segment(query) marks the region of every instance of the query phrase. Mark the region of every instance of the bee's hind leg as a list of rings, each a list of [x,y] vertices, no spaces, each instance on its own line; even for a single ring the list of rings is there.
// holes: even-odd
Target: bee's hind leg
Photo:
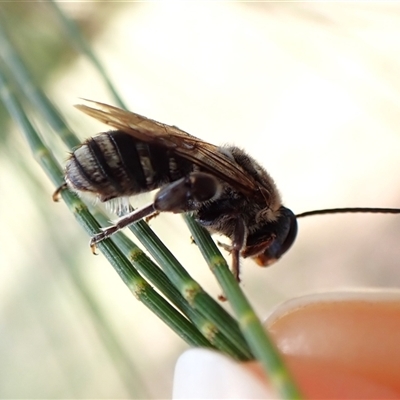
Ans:
[[[181,213],[192,210],[193,203],[200,203],[217,198],[221,192],[221,185],[218,180],[214,176],[207,173],[199,172],[193,172],[184,177],[165,186],[157,193],[154,202],[155,210],[159,212],[166,212]]]
[[[169,212],[180,213],[190,210],[190,204],[194,202],[200,202],[209,200],[219,195],[220,191],[220,185],[217,179],[210,174],[199,172],[194,172],[161,188],[155,197],[154,202],[144,207],[135,210],[124,216],[115,224],[104,229],[99,233],[93,236],[90,242],[90,246],[94,254],[96,250],[96,244],[109,237],[115,233],[131,224],[148,217],[151,217],[161,212]]]
[[[113,225],[103,229],[101,232],[93,236],[90,241],[90,246],[92,250],[93,254],[96,254],[96,245],[103,240],[110,237],[110,236],[131,224],[139,221],[155,213],[156,211],[154,208],[154,203],[151,204],[135,210],[126,215],[119,220]]]
[[[52,200],[55,202],[58,202],[60,198],[61,192],[66,189],[68,187],[66,183],[64,183],[58,187],[54,192],[52,196]]]

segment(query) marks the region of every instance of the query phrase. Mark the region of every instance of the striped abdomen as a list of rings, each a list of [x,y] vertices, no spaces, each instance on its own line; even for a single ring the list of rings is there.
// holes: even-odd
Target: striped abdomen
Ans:
[[[73,152],[66,166],[66,181],[72,189],[80,191],[96,193],[102,202],[117,197],[129,196],[159,188],[163,184],[177,180],[192,171],[193,165],[190,161],[170,154],[167,149],[140,141],[121,131],[110,131],[89,139]]]

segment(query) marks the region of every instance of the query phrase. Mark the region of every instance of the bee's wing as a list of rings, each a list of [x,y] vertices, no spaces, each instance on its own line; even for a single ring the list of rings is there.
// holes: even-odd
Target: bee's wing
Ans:
[[[166,125],[137,114],[102,103],[93,101],[86,100],[98,107],[94,108],[84,105],[76,105],[75,107],[85,113],[102,122],[126,133],[141,141],[151,144],[159,145],[188,160],[222,179],[244,194],[252,195],[259,194],[259,184],[254,179],[239,168],[235,162],[221,152],[217,146],[208,143],[196,138],[174,126]]]

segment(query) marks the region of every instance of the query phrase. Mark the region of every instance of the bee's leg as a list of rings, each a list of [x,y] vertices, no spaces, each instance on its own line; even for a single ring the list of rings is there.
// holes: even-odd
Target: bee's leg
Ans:
[[[96,250],[96,244],[109,237],[120,230],[131,224],[149,216],[155,213],[156,211],[154,208],[154,203],[141,208],[135,210],[121,218],[116,224],[103,229],[101,232],[93,236],[90,241],[90,246],[94,255]]]
[[[160,216],[160,212],[158,211],[154,212],[154,213],[150,215],[145,218],[145,222],[147,223],[154,218],[156,218],[159,214]]]
[[[231,247],[232,263],[232,267],[231,265],[232,272],[237,282],[240,282],[240,252],[244,247],[246,239],[247,234],[247,230],[244,221],[238,216],[232,243]]]
[[[192,210],[193,203],[200,203],[217,198],[221,192],[221,185],[217,179],[212,175],[201,172],[194,172],[162,188],[156,195],[154,202],[155,211],[166,212],[180,213]]]
[[[217,240],[217,245],[226,251],[230,254],[232,251],[232,245],[218,241]]]
[[[55,190],[55,191],[52,196],[52,198],[54,202],[58,202],[60,197],[61,192],[66,189],[67,189],[67,184],[65,183],[61,185]]]
[[[158,214],[156,213],[167,211],[177,213],[188,211],[192,202],[202,202],[218,196],[220,192],[220,185],[216,178],[211,175],[206,173],[196,172],[167,185],[158,192],[155,198],[154,202],[142,208],[135,210],[121,218],[117,223],[109,227],[105,228],[99,233],[93,236],[90,243],[93,254],[96,250],[96,244],[109,237],[115,233],[131,224],[143,219]]]

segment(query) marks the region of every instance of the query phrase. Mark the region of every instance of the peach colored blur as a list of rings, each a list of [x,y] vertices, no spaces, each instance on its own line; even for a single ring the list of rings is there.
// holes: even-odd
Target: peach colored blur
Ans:
[[[351,299],[336,301],[331,300],[304,304],[266,322],[267,327],[285,358],[298,384],[306,398],[387,398],[400,398],[400,300],[363,300]],[[250,367],[259,370],[256,365]]]

